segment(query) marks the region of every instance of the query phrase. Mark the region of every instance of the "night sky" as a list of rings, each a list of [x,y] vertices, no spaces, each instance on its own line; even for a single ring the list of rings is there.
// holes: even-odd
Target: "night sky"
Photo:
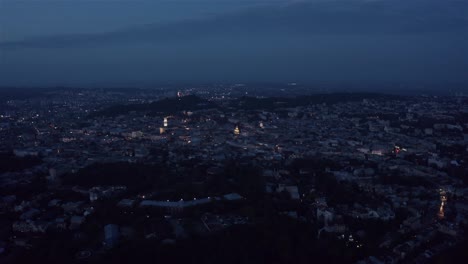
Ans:
[[[368,81],[377,82],[381,81],[468,82],[468,0],[310,0],[298,1],[276,0],[43,0],[0,0],[0,86],[48,86],[52,85],[79,86],[136,86],[164,82],[259,82]]]

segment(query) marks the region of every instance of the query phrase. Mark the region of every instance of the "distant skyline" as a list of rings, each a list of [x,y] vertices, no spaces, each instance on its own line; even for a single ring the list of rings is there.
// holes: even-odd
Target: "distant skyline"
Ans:
[[[22,0],[0,0],[0,86],[135,86],[166,82],[308,82],[328,80],[336,81],[403,82],[468,82],[468,1],[459,0],[312,0],[296,1],[280,0],[222,1],[206,0],[196,1],[166,0],[144,1],[118,0],[82,1]]]

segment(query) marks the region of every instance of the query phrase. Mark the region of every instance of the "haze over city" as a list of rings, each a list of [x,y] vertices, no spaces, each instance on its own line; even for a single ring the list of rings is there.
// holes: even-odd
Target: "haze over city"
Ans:
[[[0,11],[0,86],[94,86],[98,85],[119,86],[151,85],[163,82],[293,82],[310,83],[315,81],[376,82],[466,83],[468,63],[468,2],[459,0],[417,0],[413,1],[391,0],[308,0],[300,1],[278,0],[267,1],[263,0],[237,1],[229,0],[177,1],[158,0],[83,1],[54,1],[46,0],[26,1],[2,0]]]

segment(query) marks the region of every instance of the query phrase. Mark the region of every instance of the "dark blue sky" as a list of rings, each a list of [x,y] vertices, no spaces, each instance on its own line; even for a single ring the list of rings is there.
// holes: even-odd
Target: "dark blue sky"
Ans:
[[[163,82],[247,82],[251,81],[310,82],[317,80],[352,81],[381,81],[468,82],[468,0],[306,0],[302,1],[268,0],[152,0],[0,0],[0,86],[83,85],[137,86]]]

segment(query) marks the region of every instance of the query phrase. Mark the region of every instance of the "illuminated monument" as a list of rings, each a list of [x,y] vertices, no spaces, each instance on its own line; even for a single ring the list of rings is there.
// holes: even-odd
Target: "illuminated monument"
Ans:
[[[240,133],[240,130],[238,126],[236,126],[234,130],[234,134],[237,135],[241,134]]]

